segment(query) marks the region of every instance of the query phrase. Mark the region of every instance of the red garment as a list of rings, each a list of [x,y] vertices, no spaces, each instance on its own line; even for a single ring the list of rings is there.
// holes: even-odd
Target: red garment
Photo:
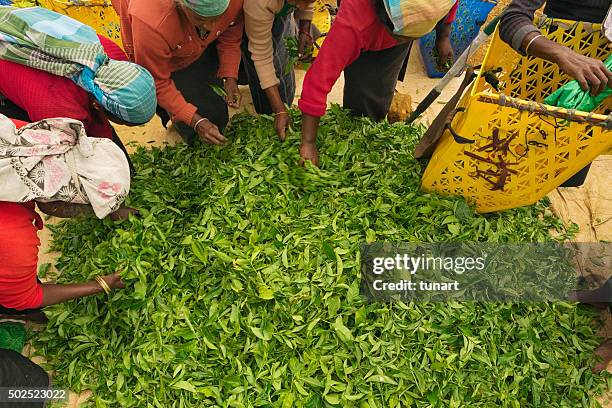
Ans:
[[[37,235],[37,229],[41,229],[42,225],[37,223],[37,219],[41,221],[35,211],[33,202],[25,204],[4,202],[0,202],[0,305],[6,308],[21,310],[39,308],[43,300],[43,288],[37,281],[38,249],[40,241]],[[40,227],[36,226],[36,222]]]
[[[397,46],[398,42],[391,34],[376,14],[372,0],[342,0],[342,5],[317,57],[305,76],[302,93],[298,106],[303,113],[312,116],[319,117],[324,115],[327,107],[327,96],[343,70],[355,61],[365,51],[379,51]],[[458,4],[456,3],[445,19],[445,23],[449,24],[454,21]]]
[[[446,24],[451,24],[455,21],[458,8],[460,0],[457,0],[447,16],[444,22]]]
[[[8,118],[13,122],[17,129],[18,129],[20,128],[29,123],[20,120]]]
[[[36,232],[44,227],[41,217],[36,213],[34,202],[22,203],[13,203],[0,201],[0,306],[19,310],[39,308],[43,300],[43,292],[42,287],[37,281],[38,249],[40,242]],[[17,120],[12,120],[18,128],[27,123]]]
[[[54,75],[47,72],[4,60],[0,60],[0,93],[27,113],[32,122],[49,118],[60,117],[65,117],[81,121],[84,125],[88,136],[95,137],[112,138],[112,128],[108,120],[103,113],[93,108],[89,94],[68,78]],[[101,42],[107,54],[111,59],[127,61],[127,57],[121,48],[109,39],[99,36]]]

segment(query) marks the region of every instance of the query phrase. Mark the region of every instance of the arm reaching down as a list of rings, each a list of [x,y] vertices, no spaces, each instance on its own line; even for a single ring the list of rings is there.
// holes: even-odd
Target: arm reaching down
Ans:
[[[87,296],[103,293],[105,291],[100,284],[94,280],[85,283],[75,284],[42,284],[43,298],[41,307],[44,307]],[[121,289],[125,288],[125,284],[121,279],[118,273],[102,277],[110,289]]]
[[[308,70],[304,81],[302,95],[298,105],[302,113],[302,145],[300,152],[302,158],[301,163],[309,159],[314,165],[318,165],[318,153],[316,147],[316,141],[320,119],[325,113],[327,106],[327,97],[343,70],[360,56],[362,43],[358,33],[349,24],[336,20],[329,33],[312,67]]]

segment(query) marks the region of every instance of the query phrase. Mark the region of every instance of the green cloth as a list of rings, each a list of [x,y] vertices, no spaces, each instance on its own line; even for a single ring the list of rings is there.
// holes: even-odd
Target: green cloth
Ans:
[[[227,9],[229,5],[230,0],[182,0],[182,3],[191,10],[197,14],[202,17],[217,17],[223,14]]]
[[[23,324],[15,323],[10,323],[0,323],[0,349],[5,349],[12,350],[20,354],[26,342],[26,332],[25,328]]]
[[[578,82],[574,80],[561,87],[555,92],[547,97],[543,102],[549,105],[569,109],[573,109],[585,112],[590,112],[597,108],[604,100],[612,95],[612,88],[608,87],[597,96],[591,96],[588,91],[584,91]],[[604,62],[608,70],[612,70],[612,53]]]

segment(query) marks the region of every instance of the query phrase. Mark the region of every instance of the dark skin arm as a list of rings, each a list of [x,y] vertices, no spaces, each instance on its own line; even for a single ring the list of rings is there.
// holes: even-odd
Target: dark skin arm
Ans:
[[[65,302],[66,301],[96,294],[104,293],[104,291],[100,285],[95,281],[89,281],[89,282],[77,284],[67,284],[63,285],[59,284],[42,284],[43,292],[43,301],[40,307],[44,307]],[[125,288],[125,284],[120,278],[118,273],[102,277],[111,289],[121,289]]]
[[[195,129],[198,135],[203,142],[210,144],[222,145],[227,143],[227,139],[223,136],[216,125],[215,125],[207,119],[200,121],[204,117],[196,112],[193,117],[190,125],[193,129],[197,123],[198,125],[196,129]]]
[[[239,108],[241,103],[242,97],[238,85],[237,78],[224,78],[224,87],[226,94],[225,100],[227,105],[233,108]]]
[[[437,61],[440,67],[445,67],[446,64],[452,61],[454,53],[450,39],[450,36],[452,28],[452,24],[445,24],[444,22],[440,22],[436,27],[436,48],[438,52],[439,57]]]
[[[281,141],[284,141],[286,137],[286,130],[290,124],[290,117],[281,98],[278,84],[273,86],[266,89],[264,89],[271,106],[274,113],[274,126],[277,133]]]
[[[43,290],[43,301],[40,307],[45,307],[74,299],[97,294],[104,292],[103,288],[95,280],[84,283],[72,284],[55,284],[45,283],[41,285]],[[47,203],[37,202],[38,208],[45,214],[61,218],[71,218],[81,216],[95,216],[94,211],[90,205],[69,203],[56,201]],[[118,273],[102,277],[111,289],[121,289],[125,288],[125,284],[121,279]],[[123,206],[109,216],[114,220],[127,219],[131,213],[133,215],[138,215],[138,211],[134,209]]]
[[[301,157],[300,164],[303,165],[305,161],[310,160],[313,165],[318,166],[319,160],[318,151],[316,145],[316,140],[320,121],[319,117],[303,114],[302,117],[302,143],[300,149],[300,155]]]
[[[311,33],[311,20],[300,20],[299,25],[298,48],[298,58],[301,60],[305,60],[310,58],[310,56],[305,53],[312,48],[314,42]]]
[[[275,129],[281,141],[284,141],[286,137],[286,131],[291,122],[290,117],[286,110],[280,94],[278,85],[276,85],[265,89],[265,92],[275,115],[275,119],[274,123]],[[300,20],[299,25],[298,57],[301,59],[306,58],[305,51],[311,48],[314,40],[310,34],[311,26],[311,20]]]
[[[81,216],[88,217],[92,217],[96,215],[90,205],[69,203],[65,202],[56,201],[54,202],[37,202],[37,205],[40,210],[47,215],[53,216],[59,218],[72,218]],[[131,214],[135,216],[139,215],[138,210],[121,205],[119,209],[111,214],[110,217],[113,221],[128,219],[129,215]]]
[[[545,59],[556,64],[565,73],[578,81],[583,90],[590,90],[590,94],[595,96],[602,92],[607,86],[612,87],[612,74],[603,63],[602,61],[584,56],[577,53],[562,45],[556,43],[542,36],[536,38],[540,33],[532,32],[527,35],[523,41],[522,48],[530,55]],[[525,48],[531,43],[528,50]]]

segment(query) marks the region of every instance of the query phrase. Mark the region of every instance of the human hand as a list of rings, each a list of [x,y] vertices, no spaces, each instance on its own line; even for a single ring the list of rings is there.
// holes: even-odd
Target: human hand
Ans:
[[[110,218],[114,221],[128,220],[130,214],[136,217],[140,216],[140,212],[136,209],[121,205],[119,209],[114,212],[110,214]]]
[[[102,278],[108,285],[111,289],[123,289],[126,287],[125,283],[121,278],[118,272],[115,273],[110,275],[104,276]]]
[[[196,124],[194,128],[201,140],[206,143],[211,144],[222,145],[227,143],[227,139],[223,136],[216,125],[211,122],[207,119],[199,119]]]
[[[242,97],[238,86],[237,79],[233,78],[224,78],[224,89],[226,93],[225,100],[228,106],[235,108],[239,108],[240,106]]]
[[[612,73],[600,60],[584,56],[573,51],[566,47],[563,47],[556,57],[554,61],[563,72],[577,80],[581,87],[585,91],[590,91],[591,96],[596,96],[606,89],[606,86],[612,87]]]
[[[288,127],[289,127],[291,123],[291,119],[287,111],[280,111],[274,114],[274,127],[279,138],[283,142],[286,138],[286,131]]]
[[[318,166],[319,160],[318,151],[315,143],[303,142],[300,148],[300,153],[301,159],[299,164],[303,166],[305,162],[309,160],[314,166]]]
[[[454,51],[449,36],[442,36],[436,38],[436,49],[438,54],[438,58],[437,62],[439,67],[443,70],[448,70],[451,66],[453,61],[454,55]]]

